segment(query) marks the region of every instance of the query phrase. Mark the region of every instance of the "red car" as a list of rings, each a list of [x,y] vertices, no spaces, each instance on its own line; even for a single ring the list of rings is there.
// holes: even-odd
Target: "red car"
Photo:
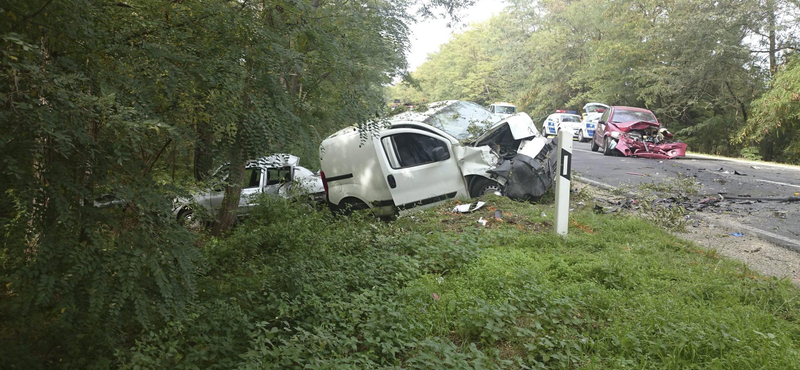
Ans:
[[[597,151],[602,148],[605,155],[612,155],[621,154],[625,156],[634,156],[646,158],[667,159],[685,156],[687,146],[683,143],[667,142],[672,139],[673,135],[660,125],[654,114],[649,110],[640,108],[620,106],[611,106],[599,119],[591,145],[591,151]]]

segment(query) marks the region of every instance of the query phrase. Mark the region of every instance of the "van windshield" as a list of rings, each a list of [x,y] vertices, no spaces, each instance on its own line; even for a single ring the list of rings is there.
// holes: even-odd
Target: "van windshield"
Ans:
[[[510,106],[495,106],[496,112],[496,113],[503,114],[515,114],[516,112],[516,107]]]
[[[474,103],[462,101],[458,101],[437,112],[426,119],[424,122],[442,130],[459,140],[467,139],[471,135],[469,131],[470,125],[474,125],[482,129],[486,129],[496,122],[500,121],[503,117],[487,111],[484,107]]]

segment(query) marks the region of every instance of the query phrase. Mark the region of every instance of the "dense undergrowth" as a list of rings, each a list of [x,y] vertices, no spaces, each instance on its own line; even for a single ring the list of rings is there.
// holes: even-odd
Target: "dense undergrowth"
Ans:
[[[88,343],[82,357],[48,358],[35,343],[17,344],[13,357],[0,345],[0,365],[21,368],[59,367],[153,369],[309,368],[316,369],[421,368],[465,369],[526,368],[585,368],[589,369],[800,368],[800,292],[788,282],[758,276],[739,263],[719,258],[714,251],[702,250],[634,217],[595,214],[587,209],[574,212],[570,236],[566,241],[551,233],[551,206],[534,206],[491,196],[486,207],[470,215],[447,213],[452,204],[385,222],[366,215],[338,217],[284,201],[268,201],[224,240],[211,239],[203,248],[207,266],[198,284],[199,296],[185,319],[140,332],[118,333],[129,340],[114,349]],[[92,332],[77,333],[56,321],[49,326],[58,327],[65,341],[91,337]],[[15,323],[1,331],[0,344],[9,338],[8,328],[21,327]],[[503,212],[502,222],[493,218],[495,208]],[[485,227],[476,222],[481,217],[490,221]]]

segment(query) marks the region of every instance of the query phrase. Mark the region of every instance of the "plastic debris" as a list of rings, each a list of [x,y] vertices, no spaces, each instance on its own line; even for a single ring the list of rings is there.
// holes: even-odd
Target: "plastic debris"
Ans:
[[[737,237],[743,237],[743,233],[739,232],[735,232],[731,234],[732,236]]]
[[[487,226],[485,225],[489,222],[486,220],[482,218],[484,217],[480,217],[478,221],[482,226]]]
[[[475,203],[474,207],[473,203],[463,204],[457,206],[452,209],[452,213],[470,213],[475,211],[479,209],[485,205],[486,203],[482,201],[479,201]]]
[[[502,211],[498,210],[497,209],[494,213],[494,217],[496,220],[500,220],[502,221],[503,216]]]
[[[743,176],[748,176],[744,173],[741,173],[737,171],[734,171],[735,176],[736,175]]]

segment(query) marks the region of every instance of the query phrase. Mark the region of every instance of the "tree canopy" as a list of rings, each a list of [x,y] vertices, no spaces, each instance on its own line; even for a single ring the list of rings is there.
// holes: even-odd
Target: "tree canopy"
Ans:
[[[174,197],[188,196],[215,166],[228,162],[231,170],[222,209],[215,219],[214,231],[218,236],[231,227],[240,192],[240,179],[248,158],[285,151],[301,156],[314,168],[320,137],[347,125],[362,123],[384,112],[383,86],[405,71],[408,27],[419,11],[420,19],[441,14],[455,18],[464,3],[448,0],[393,1],[373,0],[197,0],[147,0],[113,1],[101,0],[1,1],[0,6],[0,119],[0,233],[0,273],[4,298],[15,314],[48,325],[63,321],[88,334],[63,347],[65,351],[79,351],[98,343],[113,347],[120,339],[112,334],[121,327],[142,327],[179,318],[195,296],[195,279],[204,269],[195,245],[197,236],[178,226],[171,214]],[[96,198],[116,199],[107,207],[97,206]]]
[[[796,1],[786,0],[704,2],[691,0],[657,1],[619,1],[611,2],[551,0],[545,1],[514,0],[503,14],[454,37],[410,76],[418,85],[400,85],[389,90],[391,99],[423,100],[464,99],[487,105],[500,100],[513,102],[539,122],[556,109],[578,110],[587,102],[598,101],[613,105],[628,105],[649,108],[694,151],[781,161],[797,161],[794,149],[799,141],[796,129],[787,123],[792,115],[764,117],[762,94],[774,97],[777,81],[789,81],[792,67],[789,63],[798,48],[800,10]]]

